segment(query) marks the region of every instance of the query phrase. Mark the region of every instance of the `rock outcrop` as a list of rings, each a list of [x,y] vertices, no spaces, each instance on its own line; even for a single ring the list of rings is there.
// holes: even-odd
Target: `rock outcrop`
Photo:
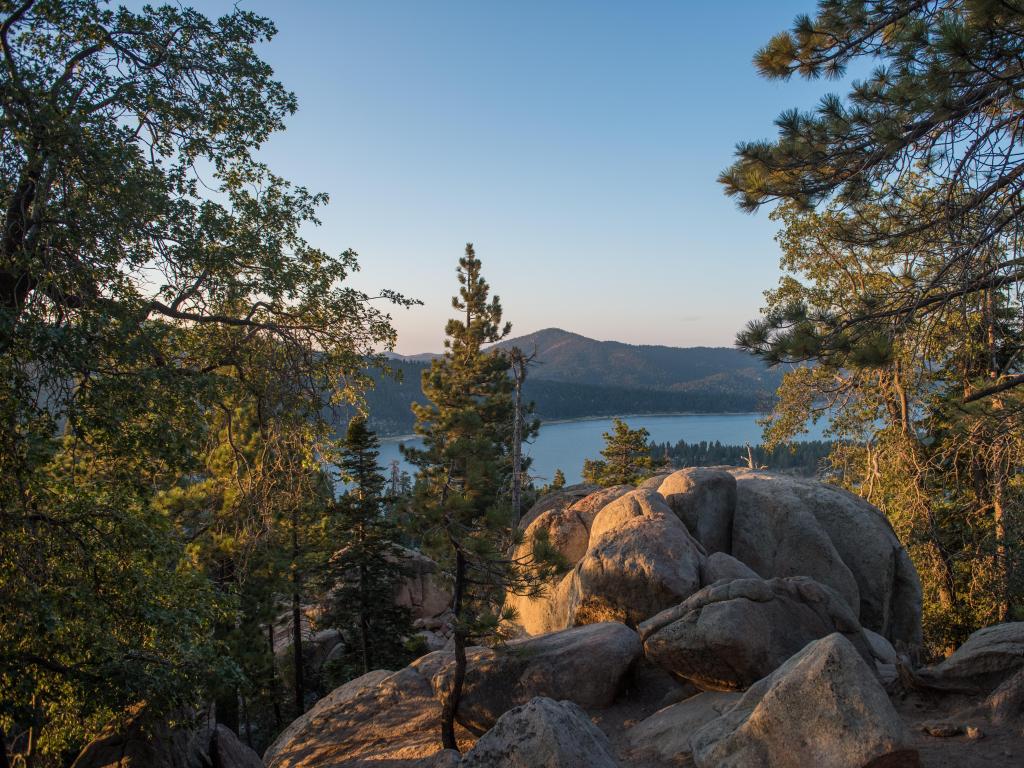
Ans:
[[[621,624],[601,623],[511,642],[498,649],[478,647],[467,649],[467,668],[462,695],[456,715],[457,721],[479,736],[491,728],[504,713],[539,696],[559,700],[568,700],[584,707],[603,707],[611,704],[624,677],[642,653],[640,639],[633,630]],[[434,652],[413,663],[412,667],[431,683],[434,691],[448,690],[454,669],[454,657],[450,652]]]
[[[680,470],[669,475],[661,482],[657,489],[693,535],[704,547],[708,553],[731,552],[733,518],[736,506],[737,488],[736,479],[727,471],[715,468],[693,467]]]
[[[413,619],[429,619],[439,616],[449,609],[451,601],[451,593],[447,586],[441,582],[436,563],[430,558],[414,550],[402,548],[402,562],[409,572],[398,584],[394,600],[396,605],[408,608]]]
[[[761,471],[736,470],[737,498],[731,554],[764,577],[806,575],[830,587],[847,600],[863,626],[885,636],[900,650],[915,653],[921,644],[921,587],[917,573],[884,515],[870,503],[842,489],[816,481]]]
[[[987,693],[1007,679],[1024,666],[1024,622],[1008,622],[984,628],[973,633],[953,654],[938,664],[920,671],[917,676],[924,683],[933,688],[970,693]]]
[[[598,486],[593,484],[574,484],[544,495],[523,515],[520,521],[520,528],[525,529],[539,516],[549,510],[568,507],[576,501],[602,489]]]
[[[567,508],[546,511],[529,526],[522,548],[531,546],[530,533],[545,530],[549,539],[568,560],[578,559],[575,568],[549,587],[541,598],[510,597],[506,606],[516,609],[518,625],[528,634],[539,634],[591,623],[611,621],[635,624],[660,610],[677,602],[699,589],[703,550],[657,492],[619,486],[589,495]]]
[[[572,623],[577,625],[599,621],[620,621],[633,625],[699,590],[701,566],[704,556],[701,548],[657,492],[637,489],[606,505],[596,516],[591,527],[589,546],[575,573],[577,593],[572,610]]]
[[[541,598],[510,598],[508,606],[516,609],[523,632],[534,635],[597,621],[614,620],[635,625],[690,595],[700,585],[741,578],[807,576],[833,590],[847,603],[860,625],[886,638],[899,651],[914,659],[921,643],[921,587],[915,570],[884,516],[871,504],[843,490],[814,481],[774,473],[733,468],[687,468],[665,476],[633,491],[621,486],[581,495],[580,486],[543,501],[533,516],[533,532],[543,531],[574,569],[551,584]]]
[[[619,768],[606,735],[592,723],[587,715],[575,703],[538,697],[503,714],[494,725],[463,758],[459,768]]]
[[[439,740],[440,705],[429,682],[413,669],[407,668],[394,673],[381,670],[369,673],[342,686],[316,703],[309,711],[291,724],[265,752],[264,761],[267,768],[322,768],[326,766],[358,766],[374,761],[398,768],[439,768],[452,765],[452,755],[441,751]],[[467,746],[473,742],[464,735]]]
[[[737,579],[758,578],[758,574],[737,559],[723,552],[715,552],[708,557],[704,564],[702,575],[702,585],[710,585],[720,581],[729,581]]]
[[[871,651],[851,610],[845,602],[830,589],[806,577],[765,579],[742,579],[718,583],[705,588],[682,603],[657,615],[639,626],[647,658],[678,676],[689,680],[703,690],[737,691],[745,689],[773,671],[810,642],[838,631],[844,634],[866,661],[873,664]]]
[[[733,707],[743,694],[726,692],[704,692],[662,709],[642,721],[629,730],[628,735],[630,745],[634,751],[654,753],[666,761],[672,761],[683,755],[690,753],[690,737],[699,729]]]
[[[221,724],[208,723],[205,718],[177,717],[169,720],[152,718],[145,706],[136,708],[121,721],[108,726],[99,737],[84,748],[73,764],[73,768],[117,768],[141,766],[148,768],[201,768],[212,765],[228,768],[263,768],[263,763],[255,752],[240,741],[233,731]]]
[[[811,643],[765,679],[752,686],[733,707],[695,732],[690,741],[696,768],[805,768],[809,766],[827,766],[831,768],[863,768],[867,766],[893,768],[919,768],[919,757],[906,730],[886,694],[859,653],[845,637],[837,633]]]

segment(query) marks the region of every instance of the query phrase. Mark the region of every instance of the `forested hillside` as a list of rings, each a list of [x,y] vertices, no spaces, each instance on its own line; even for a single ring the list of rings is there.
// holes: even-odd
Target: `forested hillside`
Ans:
[[[629,414],[754,412],[769,409],[782,374],[743,352],[727,348],[672,348],[597,341],[557,329],[550,329],[499,343],[499,349],[520,348],[526,355],[534,355],[523,390],[526,399],[535,403],[537,417],[546,420]],[[424,401],[420,386],[421,373],[429,366],[429,354],[410,357],[394,356],[388,364],[397,376],[375,375],[375,389],[366,395],[371,424],[382,434],[405,434],[411,431],[413,420],[410,404]]]

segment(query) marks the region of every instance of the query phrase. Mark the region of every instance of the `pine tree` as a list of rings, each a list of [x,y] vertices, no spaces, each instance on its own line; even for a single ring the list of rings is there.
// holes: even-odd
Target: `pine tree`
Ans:
[[[453,726],[465,676],[467,640],[481,641],[499,632],[504,617],[499,608],[507,590],[519,594],[536,594],[549,574],[542,562],[521,562],[509,556],[520,538],[510,500],[515,414],[509,357],[499,349],[484,350],[483,346],[498,342],[510,332],[510,324],[503,324],[499,298],[491,298],[472,245],[468,244],[456,270],[461,287],[452,307],[462,315],[446,324],[445,355],[424,372],[422,384],[428,403],[414,406],[417,433],[423,436],[424,448],[405,452],[410,461],[418,467],[414,507],[425,545],[452,580],[455,668],[450,687],[440,693],[442,706],[441,733],[443,748],[458,749]]]
[[[619,419],[614,419],[612,433],[604,433],[605,446],[601,453],[603,460],[585,460],[583,470],[583,476],[587,481],[604,486],[623,484],[633,484],[648,477],[652,471],[653,462],[650,456],[648,443],[649,433],[644,427],[632,431],[625,422]]]
[[[559,490],[565,486],[566,480],[563,470],[556,468],[550,487],[551,490]]]
[[[328,609],[319,623],[340,630],[350,651],[332,663],[331,674],[339,684],[376,668],[399,667],[409,662],[409,654],[404,642],[413,632],[410,613],[406,608],[394,604],[394,593],[399,583],[407,573],[402,550],[396,543],[399,533],[395,524],[385,513],[387,481],[378,468],[379,441],[362,416],[349,421],[345,439],[341,442],[338,463],[342,478],[351,485],[335,504],[330,523],[329,542],[343,544],[330,560],[326,586],[329,592]]]

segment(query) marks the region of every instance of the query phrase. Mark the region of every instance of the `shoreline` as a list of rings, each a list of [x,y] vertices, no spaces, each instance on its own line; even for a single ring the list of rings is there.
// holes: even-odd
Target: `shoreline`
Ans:
[[[623,414],[604,416],[587,416],[564,419],[541,420],[541,427],[548,425],[566,424],[619,419],[654,418],[669,418],[687,416],[704,417],[738,416],[763,416],[763,412],[756,411],[752,412],[744,411],[740,412],[676,412]],[[402,442],[420,438],[414,434],[402,434],[404,435],[384,436],[379,437],[380,443]]]

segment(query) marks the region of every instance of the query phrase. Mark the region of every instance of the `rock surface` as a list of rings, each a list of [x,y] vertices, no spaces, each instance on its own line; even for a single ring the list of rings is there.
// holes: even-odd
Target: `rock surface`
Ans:
[[[856,580],[840,556],[828,535],[794,489],[795,483],[791,478],[760,472],[751,472],[739,476],[737,483],[737,504],[733,524],[732,555],[764,578],[796,576],[808,576],[838,593],[855,612],[859,614],[860,596]]]
[[[448,610],[451,602],[451,594],[447,586],[443,584],[438,573],[437,564],[430,558],[414,550],[403,548],[402,555],[403,563],[409,570],[409,574],[403,578],[397,587],[394,599],[396,605],[407,607],[414,619],[427,619],[436,617]]]
[[[618,768],[607,738],[578,706],[568,701],[558,702],[546,697],[538,697],[503,714],[494,725],[463,758],[460,768]]]
[[[785,475],[743,469],[734,471],[737,482],[737,501],[732,554],[763,576],[807,575],[830,587],[850,602],[862,625],[888,638],[899,650],[916,653],[921,644],[921,585],[913,564],[881,511],[860,497],[829,484]]]
[[[538,696],[571,701],[583,707],[604,707],[612,703],[624,677],[641,654],[641,644],[636,632],[622,624],[600,623],[510,642],[500,649],[478,647],[467,649],[467,669],[462,695],[456,715],[458,721],[473,733],[480,735],[490,729],[505,712]],[[411,666],[431,682],[434,691],[447,691],[454,668],[454,657],[449,651],[427,654]]]
[[[588,550],[577,567],[575,577],[576,595],[570,606],[572,623],[577,625],[602,621],[620,621],[634,625],[663,609],[680,601],[699,589],[701,564],[704,558],[701,548],[657,492],[637,489],[604,506],[592,523]]]
[[[1024,622],[1011,622],[994,625],[974,632],[961,647],[946,659],[938,664],[920,671],[917,676],[929,686],[943,690],[987,693],[1024,666]]]
[[[810,765],[832,768],[918,768],[919,755],[911,746],[911,739],[886,694],[859,653],[845,637],[837,633],[811,643],[772,674],[751,687],[733,707],[695,732],[690,741],[696,768],[805,768]]]
[[[667,476],[657,489],[684,523],[689,531],[704,547],[708,553],[731,551],[733,518],[736,506],[736,479],[729,472],[722,469],[699,467],[692,467],[677,471]]]
[[[773,671],[810,642],[838,631],[844,634],[865,660],[874,664],[870,649],[852,612],[843,600],[831,590],[806,577],[766,579],[744,579],[722,582],[705,588],[678,606],[667,610],[641,624],[639,628],[648,659],[705,690],[735,691],[745,689]]]
[[[263,763],[255,752],[240,741],[233,731],[221,724],[210,724],[201,718],[197,725],[192,718],[180,718],[179,722],[169,723],[165,720],[151,719],[145,707],[135,707],[123,721],[109,725],[98,738],[86,746],[73,764],[73,768],[198,768],[215,764],[224,768],[263,768]]]
[[[428,681],[413,669],[407,668],[397,672],[375,671],[347,683],[319,701],[306,713],[291,724],[265,752],[263,761],[268,768],[341,768],[376,764],[407,768],[432,768],[451,765],[453,757],[440,751],[439,728],[440,706]]]
[[[715,552],[708,557],[704,564],[702,575],[702,584],[709,585],[722,580],[730,581],[735,579],[758,578],[758,574],[737,559],[723,552]]]
[[[666,760],[673,760],[690,753],[690,736],[700,728],[718,717],[733,706],[743,694],[724,692],[704,692],[662,709],[640,722],[628,732],[631,747],[636,750],[655,753]]]
[[[544,495],[523,515],[520,521],[520,528],[525,530],[538,516],[549,510],[568,507],[576,501],[602,489],[598,486],[593,484],[577,484],[568,486],[553,492]]]

